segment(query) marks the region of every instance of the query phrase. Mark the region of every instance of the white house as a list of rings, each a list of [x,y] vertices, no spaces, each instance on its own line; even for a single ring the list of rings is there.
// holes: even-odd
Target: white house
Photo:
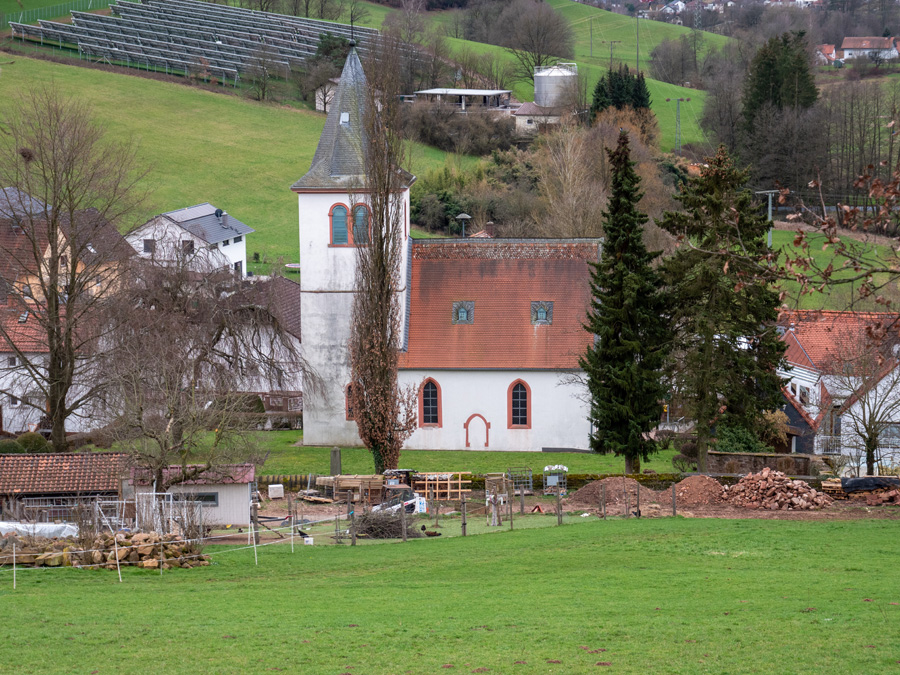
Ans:
[[[786,387],[794,401],[802,406],[815,432],[814,451],[819,454],[847,456],[858,472],[864,454],[865,438],[875,431],[878,436],[878,457],[882,465],[900,466],[900,369],[897,358],[900,353],[900,314],[868,312],[793,311],[783,313],[779,320],[787,347],[785,358],[791,369],[778,373],[788,381]]]
[[[410,448],[540,450],[548,448],[587,448],[590,430],[577,361],[593,339],[581,327],[589,301],[589,264],[599,258],[598,240],[519,240],[485,239],[414,240],[409,237],[409,188],[416,178],[404,172],[402,194],[398,195],[397,208],[402,209],[404,278],[400,302],[405,309],[399,358],[400,382],[415,387],[419,396],[418,428],[405,445]],[[302,346],[305,358],[321,378],[325,390],[304,399],[304,443],[311,445],[356,445],[360,443],[346,391],[350,376],[347,347],[355,282],[356,246],[366,240],[369,224],[362,149],[366,146],[360,124],[366,99],[366,80],[355,49],[351,49],[310,169],[291,189],[298,194],[301,283]]]
[[[869,54],[874,54],[885,60],[890,60],[898,57],[898,53],[894,37],[845,37],[841,46],[845,59],[869,58]]]
[[[172,261],[184,256],[190,256],[199,264],[217,267],[229,267],[241,276],[247,275],[247,259],[246,236],[255,231],[233,216],[208,203],[193,206],[158,215],[126,235],[127,241],[141,257],[154,259],[161,262]]]

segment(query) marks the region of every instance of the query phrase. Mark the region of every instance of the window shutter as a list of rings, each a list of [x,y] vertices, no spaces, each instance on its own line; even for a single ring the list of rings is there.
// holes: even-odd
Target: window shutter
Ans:
[[[335,206],[332,212],[332,244],[337,245],[344,245],[348,243],[347,214],[347,209],[342,206]]]
[[[354,208],[354,220],[353,239],[355,244],[360,245],[368,244],[368,211],[365,207],[360,205]]]

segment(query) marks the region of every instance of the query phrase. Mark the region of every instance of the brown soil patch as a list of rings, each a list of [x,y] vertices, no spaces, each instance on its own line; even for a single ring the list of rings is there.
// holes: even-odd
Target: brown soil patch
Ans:
[[[594,510],[598,509],[603,496],[604,487],[607,509],[609,511],[624,510],[627,496],[628,505],[632,511],[636,508],[638,492],[639,490],[641,507],[657,502],[658,496],[656,492],[641,486],[636,480],[625,477],[610,477],[601,480],[592,482],[582,487],[564,500],[564,507],[570,509],[576,509],[580,507],[587,507]]]
[[[724,500],[724,487],[713,478],[703,475],[689,476],[675,485],[677,503],[684,505],[705,505],[716,504]]]

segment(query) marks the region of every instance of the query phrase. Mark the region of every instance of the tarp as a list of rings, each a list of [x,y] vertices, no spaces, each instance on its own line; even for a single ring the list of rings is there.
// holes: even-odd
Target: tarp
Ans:
[[[881,476],[877,477],[868,476],[870,477],[850,478],[841,478],[841,485],[844,492],[848,492],[871,491],[882,488],[900,488],[900,477]]]
[[[8,522],[0,521],[0,534],[6,534],[13,532],[25,536],[34,536],[46,538],[64,538],[77,536],[78,532],[77,526],[73,524],[63,523],[34,523]]]

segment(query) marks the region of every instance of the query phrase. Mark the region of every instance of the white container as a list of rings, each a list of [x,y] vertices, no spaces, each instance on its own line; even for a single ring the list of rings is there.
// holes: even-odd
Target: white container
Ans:
[[[428,509],[427,508],[427,499],[420,497],[416,497],[416,506],[415,513],[427,513]]]
[[[314,545],[314,541],[313,537],[304,537],[304,545]]]
[[[284,486],[281,484],[273,484],[268,486],[268,493],[269,499],[280,499],[284,498]]]

